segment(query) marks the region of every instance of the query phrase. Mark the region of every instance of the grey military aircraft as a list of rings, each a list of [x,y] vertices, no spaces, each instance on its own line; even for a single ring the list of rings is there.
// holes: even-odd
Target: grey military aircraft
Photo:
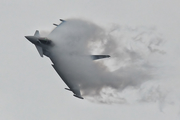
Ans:
[[[39,31],[37,29],[34,35],[35,36],[25,36],[25,38],[26,38],[33,44],[34,44],[41,57],[43,57],[44,54],[45,56],[49,57],[53,64],[52,65],[52,66],[58,74],[69,88],[65,88],[65,89],[73,92],[75,97],[82,99],[83,99],[83,98],[80,91],[79,87],[75,84],[74,85],[73,80],[67,78],[69,77],[65,76],[67,75],[63,73],[64,69],[60,66],[59,67],[59,62],[63,62],[64,61],[58,61],[56,57],[54,57],[59,55],[51,55],[53,54],[51,50],[54,46],[54,44],[53,39],[50,39],[46,37],[40,37]],[[107,55],[90,55],[91,59],[94,60],[105,58],[109,58],[111,56]],[[60,18],[61,23],[59,24],[52,24],[56,26],[56,27],[50,34],[55,30],[56,30],[57,27],[61,27],[61,25],[65,22],[66,22],[65,20],[61,19]],[[62,64],[64,63],[60,63]]]

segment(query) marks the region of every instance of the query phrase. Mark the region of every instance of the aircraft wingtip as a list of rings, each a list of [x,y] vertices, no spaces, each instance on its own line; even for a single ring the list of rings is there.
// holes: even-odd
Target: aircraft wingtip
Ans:
[[[76,98],[85,99],[83,97],[75,94],[72,96],[78,97]]]

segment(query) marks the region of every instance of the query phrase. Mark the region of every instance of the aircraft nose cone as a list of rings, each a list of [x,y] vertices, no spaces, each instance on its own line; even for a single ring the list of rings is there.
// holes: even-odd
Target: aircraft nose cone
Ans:
[[[38,40],[37,39],[35,36],[25,36],[26,40],[27,39],[34,44],[36,44]]]

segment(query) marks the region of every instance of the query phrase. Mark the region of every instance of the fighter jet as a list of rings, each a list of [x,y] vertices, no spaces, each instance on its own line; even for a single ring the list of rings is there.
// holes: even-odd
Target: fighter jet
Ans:
[[[64,62],[57,59],[58,55],[54,55],[53,51],[50,50],[55,46],[55,42],[54,44],[53,39],[50,39],[46,37],[40,37],[39,31],[37,30],[36,29],[34,36],[25,36],[25,38],[26,38],[33,44],[34,44],[37,49],[38,52],[41,57],[45,56],[49,57],[53,64],[52,65],[52,66],[61,78],[69,88],[65,88],[65,89],[73,92],[75,97],[82,99],[84,99],[81,94],[80,89],[77,84],[73,82],[73,80],[68,78],[66,74],[63,73],[64,69],[60,65],[64,64],[60,62]],[[111,56],[107,55],[90,55],[90,57],[93,61],[94,60],[105,58],[109,58]],[[61,23],[59,25],[57,24],[52,24],[55,25],[57,27],[61,27],[61,25],[65,22],[67,21],[60,19]],[[50,34],[57,29],[55,28]]]

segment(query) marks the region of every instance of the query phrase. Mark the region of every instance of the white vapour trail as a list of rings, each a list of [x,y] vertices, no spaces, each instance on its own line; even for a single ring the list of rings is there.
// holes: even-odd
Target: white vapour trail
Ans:
[[[103,100],[99,100],[102,98],[102,94],[109,96],[115,101],[116,92],[122,91],[129,87],[138,88],[143,83],[149,80],[153,80],[155,75],[153,71],[155,70],[152,56],[156,56],[161,54],[165,54],[165,52],[159,49],[160,46],[163,41],[160,35],[156,33],[154,28],[137,27],[133,29],[126,27],[122,27],[115,25],[108,31],[93,23],[86,21],[78,19],[70,19],[67,20],[48,36],[55,44],[53,51],[59,54],[59,60],[64,61],[64,64],[59,65],[62,67],[68,72],[68,78],[73,80],[75,84],[78,84],[80,88],[83,95],[84,96],[96,98],[100,102],[104,102]],[[109,54],[112,58],[96,61],[92,61],[89,55],[91,54]],[[125,100],[119,98],[118,102],[124,102]]]

